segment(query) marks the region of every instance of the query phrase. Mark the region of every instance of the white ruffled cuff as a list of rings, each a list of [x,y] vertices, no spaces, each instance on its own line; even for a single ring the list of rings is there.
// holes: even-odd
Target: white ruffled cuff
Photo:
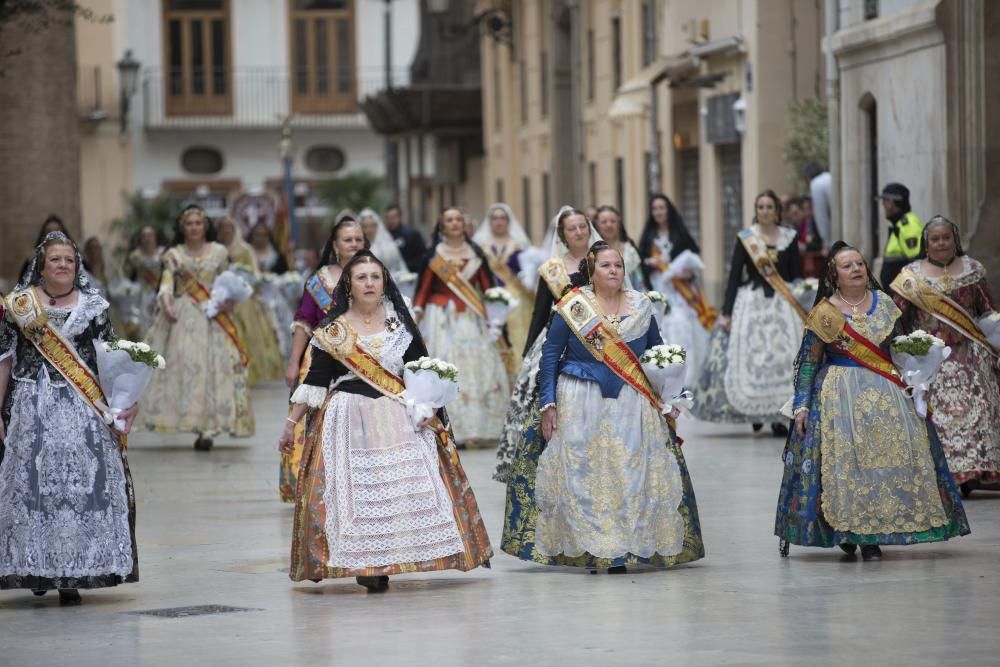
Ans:
[[[315,409],[321,407],[326,397],[327,391],[325,387],[301,384],[295,391],[291,397],[290,402],[296,404],[304,404]]]
[[[290,332],[294,334],[296,329],[300,329],[308,335],[312,336],[313,329],[306,323],[302,321],[293,321],[290,327]]]

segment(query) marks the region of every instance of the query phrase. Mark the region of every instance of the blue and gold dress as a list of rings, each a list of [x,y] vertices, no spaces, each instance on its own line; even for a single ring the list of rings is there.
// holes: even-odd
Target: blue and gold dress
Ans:
[[[675,434],[653,403],[593,356],[558,312],[553,317],[543,348],[538,377],[539,396],[532,410],[523,445],[516,451],[507,488],[506,512],[501,548],[513,556],[542,564],[602,568],[639,564],[667,567],[703,558],[704,552],[693,487]],[[617,327],[620,337],[638,358],[649,347],[662,342],[647,296],[626,289],[630,310]],[[557,404],[558,421],[550,441],[542,441],[539,407]],[[593,300],[593,292],[586,287],[579,290]]]
[[[800,437],[793,428],[784,451],[784,471],[777,508],[775,534],[788,543],[805,546],[832,547],[841,544],[907,544],[947,540],[970,532],[958,489],[952,477],[932,421],[919,417],[911,400],[897,383],[860,362],[847,350],[848,340],[841,337],[828,344],[809,326],[798,353],[794,411],[808,410],[806,433]],[[872,307],[863,317],[843,316],[869,349],[875,351],[892,339],[901,312],[886,294],[874,291]]]

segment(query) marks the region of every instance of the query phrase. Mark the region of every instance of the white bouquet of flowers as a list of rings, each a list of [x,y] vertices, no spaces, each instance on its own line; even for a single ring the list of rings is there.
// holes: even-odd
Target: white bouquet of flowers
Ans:
[[[404,297],[408,297],[411,301],[414,298],[419,277],[418,274],[412,272],[408,271],[398,271],[392,275],[393,280],[396,284],[400,292]]]
[[[509,316],[519,304],[519,300],[508,290],[502,287],[491,287],[484,292],[484,300],[490,333],[494,341],[498,339]]]
[[[791,286],[791,290],[799,305],[807,312],[811,311],[814,305],[818,289],[818,281],[815,277],[795,280]]]
[[[146,343],[119,339],[111,342],[94,341],[98,374],[102,389],[108,401],[107,405],[99,404],[105,423],[112,425],[120,431],[124,430],[125,422],[119,416],[122,412],[138,402],[150,381],[154,370],[166,368],[165,359]]]
[[[995,349],[1000,350],[1000,312],[991,312],[984,316],[979,320],[978,324],[988,341]]]
[[[405,363],[403,377],[405,388],[402,397],[406,405],[408,414],[415,429],[420,422],[433,416],[435,411],[453,401],[457,398],[459,390],[457,379],[458,373],[456,366],[439,359],[427,357]]]
[[[685,375],[686,349],[676,344],[660,344],[652,347],[645,351],[639,360],[654,389],[658,391],[664,402],[663,414],[667,414],[675,407],[691,407],[693,397],[690,391],[684,390],[683,384]]]
[[[253,294],[253,287],[235,271],[228,268],[217,276],[212,286],[210,299],[201,304],[201,308],[208,318],[214,318],[219,314],[222,304],[227,301],[236,304],[242,303]]]
[[[645,293],[653,305],[653,316],[660,331],[664,331],[664,320],[671,311],[671,306],[665,295],[661,292],[653,290]]]
[[[547,253],[540,248],[531,246],[521,251],[518,257],[518,263],[520,267],[517,276],[521,283],[527,290],[532,291],[536,288],[539,277],[539,268],[548,258]]]
[[[890,348],[892,361],[900,370],[901,376],[913,398],[916,410],[921,417],[926,417],[927,413],[926,394],[931,382],[942,362],[950,356],[951,348],[945,345],[944,341],[919,329],[910,334],[896,337],[891,343]]]

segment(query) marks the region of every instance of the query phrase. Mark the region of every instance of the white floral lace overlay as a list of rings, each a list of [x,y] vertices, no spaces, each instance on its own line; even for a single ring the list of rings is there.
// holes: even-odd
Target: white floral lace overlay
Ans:
[[[312,408],[317,408],[321,407],[327,393],[327,388],[323,387],[302,384],[295,390],[289,401],[294,404],[304,404]]]

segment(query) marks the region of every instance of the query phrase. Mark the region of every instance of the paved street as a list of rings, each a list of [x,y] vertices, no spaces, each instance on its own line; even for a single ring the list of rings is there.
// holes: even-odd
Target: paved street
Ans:
[[[211,454],[193,452],[191,436],[136,435],[131,441],[130,460],[137,493],[140,584],[84,593],[81,608],[60,608],[54,593],[39,599],[26,592],[0,592],[0,665],[151,666],[159,665],[268,666],[299,665],[831,665],[998,664],[997,622],[1000,617],[1000,494],[977,493],[966,505],[974,534],[950,543],[886,549],[883,562],[840,562],[840,551],[793,548],[790,559],[780,560],[772,531],[774,504],[781,472],[779,439],[752,436],[748,427],[716,427],[683,420],[680,428],[699,504],[707,552],[705,560],[671,571],[644,571],[617,577],[535,566],[498,553],[491,569],[395,577],[386,595],[369,595],[352,580],[295,584],[286,577],[292,510],[278,501],[276,438],[282,423],[285,388],[273,386],[254,391],[258,436],[242,441],[219,440]],[[496,546],[499,540],[504,489],[492,480],[493,452],[473,451],[462,456]],[[220,605],[243,608],[236,612],[174,618],[136,613],[197,605]]]

